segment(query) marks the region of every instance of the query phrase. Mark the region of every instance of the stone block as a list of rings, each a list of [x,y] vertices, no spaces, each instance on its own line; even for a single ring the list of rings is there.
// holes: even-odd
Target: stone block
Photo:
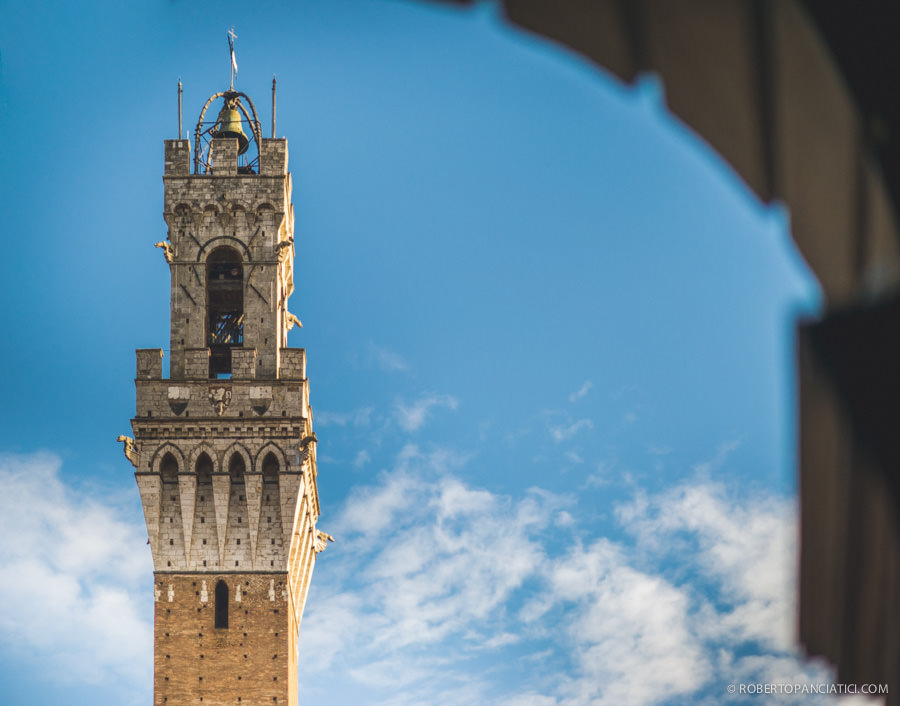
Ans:
[[[214,138],[211,142],[211,161],[212,165],[211,172],[214,175],[223,175],[228,176],[237,175],[238,159],[238,144],[237,139],[231,138]]]
[[[190,379],[204,379],[209,378],[209,348],[189,348],[184,350],[185,360],[185,378]]]
[[[287,174],[288,153],[287,144],[287,140],[283,138],[264,138],[262,141],[260,159],[260,174],[268,176],[281,176]]]
[[[162,376],[162,359],[163,353],[162,349],[136,349],[136,378],[144,380],[149,379],[160,379]]]
[[[188,140],[180,140],[165,140],[165,153],[164,174],[168,176],[185,176],[189,175],[190,169],[190,152]]]
[[[254,348],[236,348],[231,351],[232,359],[232,377],[235,379],[252,379],[256,377],[257,357],[257,350]]]
[[[281,355],[278,379],[300,380],[306,378],[306,368],[305,349],[295,348],[282,348],[280,352]]]

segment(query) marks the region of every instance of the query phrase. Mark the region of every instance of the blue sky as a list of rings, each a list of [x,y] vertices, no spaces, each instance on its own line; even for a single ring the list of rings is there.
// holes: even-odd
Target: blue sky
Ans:
[[[663,86],[650,76],[627,88],[567,52],[501,25],[490,1],[466,11],[402,0],[339,0],[273,3],[96,2],[92,4],[0,2],[0,106],[5,137],[2,181],[7,344],[1,349],[0,542],[0,681],[7,706],[52,702],[148,704],[152,690],[152,569],[132,470],[115,441],[133,414],[134,348],[166,346],[168,335],[168,269],[154,243],[162,238],[162,139],[176,137],[176,83],[184,81],[185,128],[191,128],[206,97],[228,85],[227,28],[236,25],[239,87],[255,100],[268,134],[270,78],[278,74],[278,134],[289,139],[298,244],[292,309],[305,323],[290,333],[290,345],[306,348],[319,445],[320,527],[338,539],[319,559],[301,632],[301,703],[538,706],[763,703],[765,696],[728,696],[727,685],[754,682],[820,683],[828,672],[799,660],[793,641],[796,534],[794,321],[819,307],[819,292],[789,238],[788,213],[761,205],[703,142],[667,114]],[[837,703],[830,698],[805,696],[772,703]]]

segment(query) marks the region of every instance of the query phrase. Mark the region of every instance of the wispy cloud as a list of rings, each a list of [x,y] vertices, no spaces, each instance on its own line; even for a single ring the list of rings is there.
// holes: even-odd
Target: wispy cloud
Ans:
[[[454,410],[458,407],[458,401],[452,396],[431,394],[423,397],[408,405],[402,402],[397,402],[395,410],[395,417],[400,427],[407,432],[416,431],[424,425],[432,409],[441,407]]]
[[[751,501],[728,498],[722,486],[705,484],[681,486],[649,498],[643,496],[617,510],[617,514],[627,529],[640,538],[642,547],[656,553],[664,551],[661,542],[689,556],[700,572],[719,586],[719,598],[729,608],[715,612],[714,620],[703,622],[702,629],[710,638],[736,640],[753,640],[777,650],[789,650],[792,638],[793,592],[785,593],[785,588],[792,584],[797,548],[795,524],[796,509],[792,501],[771,499]]]
[[[579,389],[573,392],[569,396],[569,401],[573,403],[587,395],[590,390],[592,386],[592,382],[588,380],[583,383]]]
[[[695,472],[702,476],[706,475],[721,468],[730,454],[740,447],[741,443],[740,439],[734,439],[723,443],[719,445],[713,458],[696,464],[693,468]]]
[[[396,514],[404,510],[409,506],[415,487],[409,475],[400,470],[387,477],[383,483],[377,486],[359,486],[352,490],[338,519],[338,532],[346,534],[359,534],[367,536],[389,530]]]
[[[593,428],[593,423],[590,419],[584,418],[566,425],[559,425],[550,427],[550,433],[555,442],[559,442],[571,439],[581,431]]]
[[[400,354],[385,346],[377,344],[371,340],[366,342],[366,351],[369,361],[377,368],[385,372],[402,372],[407,370],[409,366],[407,362]]]
[[[722,485],[701,480],[653,493],[638,490],[614,510],[622,534],[599,534],[589,519],[594,509],[579,508],[575,500],[536,488],[512,498],[465,481],[458,473],[467,458],[453,450],[407,445],[399,452],[393,469],[354,490],[329,527],[342,541],[321,558],[300,636],[304,694],[348,692],[333,701],[347,703],[363,692],[367,703],[389,706],[472,703],[514,706],[650,706],[677,701],[710,705],[721,703],[728,683],[820,683],[830,677],[821,668],[802,663],[792,647],[797,513],[793,500],[768,496],[739,496]],[[57,672],[87,683],[115,676],[149,690],[152,634],[140,604],[151,570],[143,527],[118,516],[114,499],[90,500],[59,480],[59,461],[53,456],[0,457],[0,533],[17,541],[0,544],[0,583],[6,590],[0,609],[0,641],[62,667]],[[786,699],[782,703],[804,705],[809,701]],[[852,703],[825,698],[818,703]]]
[[[549,525],[558,502],[543,494],[531,495],[516,503],[438,472],[443,462],[408,446],[401,454],[396,470],[382,476],[376,484],[358,492],[340,517],[334,530],[356,547],[332,571],[332,577],[343,576],[338,584],[323,587],[328,597],[321,611],[311,610],[304,620],[301,654],[309,673],[325,674],[340,664],[353,681],[372,690],[368,697],[394,704],[438,703],[483,703],[483,688],[476,674],[465,688],[456,669],[474,654],[494,653],[519,641],[518,633],[501,629],[506,603],[527,578],[535,575],[544,557],[541,547],[529,535]],[[450,644],[458,645],[447,656],[440,654]]]
[[[612,480],[612,471],[614,464],[608,461],[601,461],[596,464],[596,470],[587,476],[584,483],[584,488],[595,488],[609,484]]]
[[[346,555],[334,555],[329,577],[317,574],[329,599],[319,608],[311,602],[301,637],[301,655],[310,672],[325,674],[339,668],[366,688],[370,704],[453,703],[453,699],[506,706],[648,706],[670,702],[720,703],[727,683],[787,679],[811,682],[829,678],[820,668],[803,664],[791,646],[797,511],[792,501],[771,497],[731,497],[723,487],[699,481],[653,494],[638,492],[615,512],[625,534],[615,538],[593,535],[573,500],[535,489],[517,499],[469,485],[428,454],[408,445],[399,456],[396,469],[354,494],[337,524],[351,545]],[[497,674],[534,656],[526,678],[517,672],[518,691],[511,691]]]
[[[325,410],[318,412],[315,417],[316,424],[322,426],[331,426],[331,425],[343,427],[348,426],[359,427],[368,426],[371,422],[374,407],[366,406],[355,409],[349,412],[333,412]]]
[[[709,679],[711,670],[709,658],[691,624],[691,599],[688,592],[658,576],[631,567],[623,549],[603,538],[586,548],[577,547],[552,565],[549,574],[551,599],[565,601],[571,605],[564,618],[566,632],[576,647],[574,672],[561,689],[562,702],[578,704],[631,704],[635,706],[657,703],[666,698],[693,693]]]
[[[0,603],[0,639],[20,653],[57,666],[47,671],[48,677],[93,684],[108,680],[112,674],[149,689],[152,660],[152,627],[144,615],[150,599],[148,578],[153,573],[144,527],[122,518],[111,500],[105,504],[72,491],[59,479],[60,460],[49,454],[26,456],[0,455],[0,537],[0,584],[5,598]]]

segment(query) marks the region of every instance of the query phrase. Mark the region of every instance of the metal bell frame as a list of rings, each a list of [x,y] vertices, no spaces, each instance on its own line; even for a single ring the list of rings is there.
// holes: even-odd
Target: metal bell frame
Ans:
[[[215,137],[213,131],[218,123],[218,114],[216,120],[204,122],[205,114],[212,103],[219,98],[223,98],[224,104],[223,109],[230,107],[237,108],[243,117],[242,126],[245,121],[249,126],[253,138],[249,143],[255,145],[255,155],[249,160],[246,154],[242,155],[244,163],[239,165],[239,171],[243,173],[259,173],[259,151],[261,140],[261,127],[255,107],[249,96],[241,92],[230,90],[217,93],[208,99],[200,113],[195,130],[194,159],[194,174],[201,174],[209,173],[211,169],[211,140]],[[249,114],[241,99],[245,99],[250,109]]]

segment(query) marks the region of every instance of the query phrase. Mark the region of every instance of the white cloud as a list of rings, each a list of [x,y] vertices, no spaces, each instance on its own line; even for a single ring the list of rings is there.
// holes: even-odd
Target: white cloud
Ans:
[[[609,484],[612,480],[613,462],[601,461],[596,464],[596,469],[594,473],[589,474],[585,480],[584,488],[597,488]]]
[[[374,704],[477,703],[522,706],[652,705],[680,701],[702,704],[720,703],[727,683],[784,680],[807,683],[830,678],[820,667],[803,665],[792,646],[796,509],[792,501],[771,497],[730,497],[721,486],[698,481],[653,494],[639,492],[615,512],[626,534],[615,539],[596,535],[573,501],[536,489],[516,499],[473,486],[448,470],[451,452],[425,454],[410,444],[399,456],[396,469],[353,494],[338,523],[349,538],[326,574],[318,572],[319,590],[328,595],[320,609],[312,600],[301,633],[301,656],[310,671],[325,674],[338,669],[366,688],[367,701]],[[527,671],[505,674],[528,661]]]
[[[741,440],[731,440],[720,444],[715,455],[712,459],[698,463],[693,468],[698,475],[704,476],[721,469],[728,456],[740,446]]]
[[[569,401],[573,403],[582,398],[588,393],[592,386],[592,382],[587,379],[577,391],[572,392],[569,396]]]
[[[796,523],[797,512],[794,503],[784,499],[762,498],[734,500],[727,497],[723,487],[718,485],[688,485],[675,488],[651,498],[640,496],[633,502],[618,509],[618,518],[641,539],[641,546],[659,552],[665,542],[671,548],[673,540],[694,561],[700,571],[719,585],[721,598],[727,602],[728,610],[718,609],[704,621],[702,627],[712,638],[755,640],[774,649],[788,650],[792,640],[793,592],[788,589],[792,584],[797,552]]]
[[[316,424],[322,426],[329,426],[331,425],[343,427],[347,426],[360,427],[367,426],[371,423],[371,419],[374,408],[370,406],[357,408],[349,412],[337,412],[321,411],[316,414],[315,419]]]
[[[693,692],[709,678],[710,665],[700,640],[691,630],[689,594],[660,577],[631,568],[621,548],[602,538],[586,550],[579,548],[553,564],[549,575],[554,599],[575,603],[566,618],[566,629],[575,647],[576,673],[569,678],[562,689],[562,704],[631,704],[635,706],[658,703],[664,699]]]
[[[370,454],[364,449],[358,452],[354,459],[353,464],[356,467],[360,468],[364,466],[371,461]]]
[[[593,428],[593,423],[590,419],[584,418],[565,426],[555,426],[550,428],[550,433],[555,442],[559,442],[570,439],[580,432],[580,431]]]
[[[498,702],[498,706],[557,706],[558,702],[556,698],[551,697],[532,692],[515,695]]]
[[[0,604],[0,639],[19,652],[58,666],[47,672],[50,678],[92,684],[109,680],[111,673],[129,681],[149,684],[152,662],[152,628],[144,614],[149,603],[152,569],[143,526],[122,518],[109,497],[106,504],[71,491],[59,478],[60,460],[48,454],[28,456],[0,455],[0,535],[6,539],[0,546],[0,578],[4,599]]]
[[[455,471],[467,459],[449,449],[422,449],[409,443],[398,455],[394,469],[352,493],[334,522],[339,543],[320,560],[300,635],[303,688],[313,692],[336,689],[335,672],[370,703],[391,706],[473,703],[507,706],[591,706],[609,704],[720,703],[727,683],[819,683],[832,677],[820,666],[802,664],[792,646],[796,544],[796,507],[784,498],[732,496],[723,486],[698,480],[656,493],[638,492],[614,512],[626,535],[603,537],[589,519],[595,510],[537,488],[512,498],[466,482]],[[14,540],[0,544],[0,580],[5,596],[0,605],[0,639],[17,650],[60,666],[52,671],[89,684],[116,678],[149,686],[152,634],[140,600],[152,601],[147,586],[151,570],[143,526],[120,518],[111,499],[102,504],[68,488],[59,478],[59,461],[52,456],[0,457],[0,533]],[[816,703],[864,703],[858,699],[825,699]],[[798,698],[778,701],[799,706],[808,702]]]
[[[560,527],[570,527],[576,523],[575,518],[567,511],[563,510],[558,513],[557,514],[554,520],[555,524]]]
[[[458,402],[452,395],[427,395],[408,405],[398,402],[396,406],[396,419],[401,428],[408,432],[416,431],[424,425],[432,409],[436,407],[442,407],[454,410],[458,407]]]
[[[369,340],[366,345],[368,353],[377,368],[386,372],[401,372],[408,370],[408,364],[404,358],[399,354],[385,346],[379,345]]]
[[[343,546],[358,547],[343,555],[332,573],[333,586],[321,587],[328,597],[319,612],[311,601],[301,634],[301,657],[312,671],[327,673],[338,660],[354,680],[391,692],[382,703],[439,703],[436,694],[451,694],[459,665],[473,654],[495,653],[522,639],[516,630],[505,630],[507,603],[527,579],[536,577],[546,555],[534,536],[549,528],[564,501],[544,491],[531,492],[517,501],[469,485],[445,471],[447,453],[424,454],[412,445],[405,447],[393,472],[382,474],[374,485],[356,490],[341,515],[334,532],[349,539]],[[437,673],[443,686],[416,700],[411,695],[433,682]],[[464,702],[477,703],[481,698],[471,694]],[[458,652],[442,650],[459,643]],[[327,580],[319,571],[318,581]]]
[[[382,486],[361,486],[352,490],[339,517],[337,524],[340,531],[344,533],[357,533],[366,536],[388,529],[396,514],[408,507],[411,495],[415,490],[409,476],[399,471],[386,478]]]

